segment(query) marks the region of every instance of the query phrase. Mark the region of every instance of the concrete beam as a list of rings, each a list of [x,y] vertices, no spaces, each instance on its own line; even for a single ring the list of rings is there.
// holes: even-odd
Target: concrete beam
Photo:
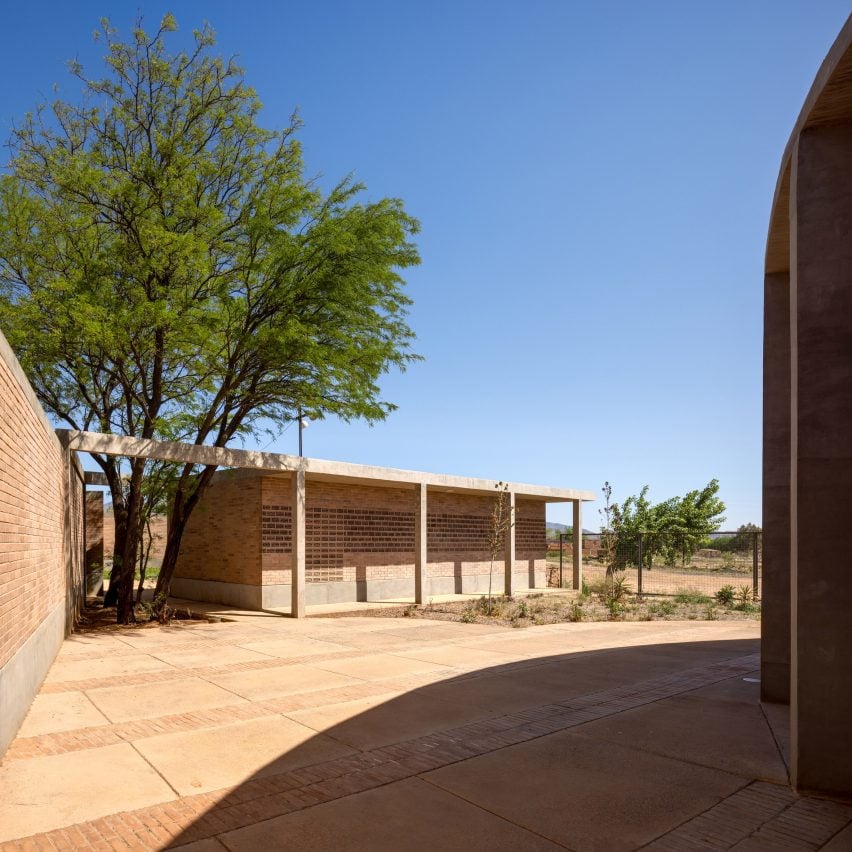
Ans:
[[[465,493],[493,493],[498,482],[490,480],[356,464],[271,453],[170,442],[164,442],[97,433],[57,429],[57,434],[65,437],[71,449],[82,452],[157,459],[203,465],[260,469],[276,472],[287,473],[303,468],[309,479],[313,477],[344,481],[353,479],[375,484],[427,484],[430,488]],[[567,502],[573,500],[596,500],[595,492],[516,483],[509,483],[510,489],[520,497],[541,499],[547,502]]]
[[[415,486],[415,603],[421,605],[425,603],[426,597],[426,578],[428,562],[427,531],[428,506],[427,493],[427,485],[420,483]]]
[[[516,497],[515,493],[510,490],[507,495],[508,497],[508,507],[510,523],[505,540],[504,585],[504,594],[511,595],[514,593],[514,567],[516,551]]]
[[[576,499],[573,503],[573,532],[572,536],[573,540],[572,549],[572,589],[576,591],[580,590],[582,586],[583,567],[582,558],[583,537],[582,526],[582,502]]]
[[[84,480],[86,485],[101,486],[108,486],[109,483],[105,474],[101,472],[85,471],[84,474]]]
[[[305,536],[306,528],[306,486],[305,473],[304,469],[298,469],[292,479],[292,534],[291,567],[292,578],[291,587],[291,615],[296,618],[304,618],[306,614],[306,574],[305,570],[306,556]]]

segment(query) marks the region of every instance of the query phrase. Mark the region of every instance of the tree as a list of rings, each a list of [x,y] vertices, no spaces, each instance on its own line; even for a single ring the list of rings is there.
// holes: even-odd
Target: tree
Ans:
[[[490,557],[488,603],[488,615],[492,615],[492,584],[494,563],[505,550],[507,536],[514,524],[513,512],[509,499],[508,484],[501,481],[495,485],[497,491],[489,520],[487,543]]]
[[[761,533],[761,527],[749,522],[738,527],[736,536],[733,537],[732,545],[732,549],[737,552],[751,552],[753,548],[756,534]],[[760,547],[760,536],[758,535],[758,547]]]
[[[309,417],[382,420],[395,406],[381,399],[378,379],[392,367],[403,369],[414,359],[402,270],[420,261],[411,238],[419,228],[398,199],[360,202],[361,185],[347,178],[325,192],[304,176],[295,115],[281,133],[259,127],[260,103],[235,62],[213,55],[214,33],[207,26],[195,32],[192,51],[169,53],[166,43],[177,24],[168,14],[152,37],[138,23],[128,44],[103,20],[100,35],[107,48],[105,77],[90,79],[76,62],[69,69],[85,90],[80,103],[56,102],[31,114],[12,132],[10,168],[0,181],[0,322],[48,413],[73,428],[220,446],[266,429],[276,430],[302,410]],[[133,621],[133,578],[143,520],[145,460],[94,455],[109,481],[115,514],[116,542],[110,591],[117,600],[119,622]],[[168,538],[155,603],[164,605],[185,525],[216,469],[180,466],[172,490]]]
[[[719,482],[713,478],[703,489],[690,491],[682,497],[673,497],[655,505],[648,498],[649,486],[644,486],[638,495],[627,497],[621,505],[613,503],[611,509],[611,533],[618,543],[611,548],[616,552],[612,562],[618,569],[630,564],[637,564],[639,535],[642,535],[643,565],[650,567],[655,555],[662,555],[667,564],[674,564],[678,557],[686,559],[707,541],[709,534],[718,528],[723,521],[724,503],[718,498]],[[603,490],[609,502],[608,482]]]

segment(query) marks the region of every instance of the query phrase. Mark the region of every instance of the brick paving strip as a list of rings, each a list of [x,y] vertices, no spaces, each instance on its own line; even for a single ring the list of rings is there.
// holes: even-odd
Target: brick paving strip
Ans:
[[[349,651],[341,651],[287,658],[272,658],[261,660],[232,663],[220,666],[212,666],[177,668],[171,668],[146,672],[132,673],[77,680],[48,682],[43,684],[40,690],[40,694],[72,692],[117,686],[144,685],[199,677],[203,678],[223,674],[299,665],[367,656],[374,652],[366,650],[357,649]],[[147,652],[152,656],[156,656],[154,652]]]
[[[642,848],[651,852],[682,852],[686,850],[736,850],[740,852],[764,852],[781,849],[804,850],[818,850],[852,821],[852,806],[836,802],[811,798],[800,798],[790,789],[756,781],[734,793],[716,805]]]
[[[262,778],[211,793],[188,796],[166,804],[135,810],[0,844],[0,852],[29,849],[151,849],[192,842],[411,777],[438,768],[538,738],[751,672],[760,664],[758,655],[748,655],[465,725],[426,736]],[[737,848],[768,848],[771,842],[801,843],[797,848],[817,848],[852,820],[852,807],[811,799],[800,799],[788,789],[754,781],[714,807],[659,838],[649,848],[660,850],[691,848],[726,849],[753,839],[758,845]],[[202,719],[206,725],[246,718],[250,704],[165,719]],[[303,695],[263,703],[262,713],[280,712]],[[164,724],[163,719],[129,725]]]

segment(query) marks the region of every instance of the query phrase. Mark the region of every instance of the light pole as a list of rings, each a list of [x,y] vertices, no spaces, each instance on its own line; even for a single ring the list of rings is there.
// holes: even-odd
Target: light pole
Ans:
[[[301,406],[298,409],[298,422],[299,432],[298,430],[299,444],[298,450],[299,452],[299,457],[303,457],[303,429],[307,428],[309,421],[305,418],[303,418]]]

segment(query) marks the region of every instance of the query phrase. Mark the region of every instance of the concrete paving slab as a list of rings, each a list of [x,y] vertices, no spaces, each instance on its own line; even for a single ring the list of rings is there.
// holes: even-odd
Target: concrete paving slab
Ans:
[[[361,683],[358,679],[311,666],[298,664],[292,664],[252,671],[236,672],[207,677],[210,682],[250,700],[261,700],[288,695]]]
[[[209,729],[166,734],[141,740],[136,744],[141,754],[183,795],[207,792],[242,783],[248,779],[268,776],[350,754],[352,750],[340,742],[324,736],[317,736],[314,730],[291,719],[276,715]]]
[[[126,675],[165,670],[173,668],[171,664],[163,660],[153,657],[146,653],[137,653],[117,655],[107,652],[107,655],[100,658],[64,658],[56,661],[51,667],[46,678],[47,683],[71,682],[81,680],[115,677]]]
[[[463,644],[450,644],[407,650],[394,651],[393,655],[452,667],[465,670],[476,669],[483,669],[507,664],[515,659],[512,655],[504,655],[498,652],[468,647]]]
[[[428,696],[450,702],[475,708],[488,715],[503,715],[553,702],[563,691],[558,692],[546,685],[540,686],[527,680],[519,681],[515,673],[503,675],[497,674],[491,675],[487,674],[467,679],[452,680],[428,686]]]
[[[77,752],[34,758],[27,761],[14,761],[0,765],[0,841],[26,836],[114,813],[173,800],[177,795],[130,745],[124,743],[87,751],[84,761]]]
[[[445,671],[449,677],[456,673],[450,668],[436,663],[406,658],[389,654],[375,653],[362,656],[338,660],[323,660],[312,664],[319,668],[356,678],[364,680],[378,680],[433,671]]]
[[[561,848],[547,840],[418,779],[411,779],[264,822],[221,836],[225,847],[234,852],[255,852],[260,849],[281,848],[285,841],[288,848],[323,851],[345,848],[349,852],[374,852],[378,850],[404,849],[410,852],[433,852],[437,849],[460,849],[490,852],[497,850],[547,850]]]
[[[676,758],[688,754],[691,762],[737,774],[749,779],[759,779],[781,784],[788,784],[787,770],[757,700],[748,705],[705,697],[690,697],[686,695],[665,700],[583,725],[581,736],[604,739],[637,749]]]
[[[194,668],[208,666],[222,666],[236,663],[253,662],[270,659],[270,655],[235,645],[216,645],[211,647],[209,643],[197,648],[177,650],[171,650],[165,647],[150,650],[149,653],[156,658],[179,668]]]
[[[822,852],[849,852],[852,848],[852,824],[851,824],[837,834],[823,847]]]
[[[120,640],[131,648],[147,651],[162,646],[170,648],[179,645],[191,644],[195,642],[202,643],[212,641],[213,637],[206,629],[211,626],[201,622],[179,622],[172,625],[153,628],[130,629],[120,634]]]
[[[246,703],[245,699],[216,685],[197,678],[187,678],[180,680],[147,684],[143,686],[107,687],[87,691],[87,695],[95,706],[112,722],[121,722],[184,713],[202,709]]]
[[[392,694],[368,699],[339,703],[287,713],[288,717],[358,749],[371,749],[415,738],[484,718],[488,713],[471,703],[450,701],[432,697],[430,692],[421,690],[404,694]]]
[[[742,787],[745,781],[731,774],[662,757],[601,740],[591,740],[570,732],[556,734],[436,770],[424,776],[428,781],[487,810],[572,849],[635,850]]]
[[[99,711],[86,695],[80,692],[40,694],[36,696],[27,716],[18,733],[18,737],[32,737],[52,733],[109,724],[109,720]]]
[[[172,852],[223,852],[227,847],[220,841],[216,838],[209,838],[178,846],[180,847],[171,847]]]
[[[251,640],[247,642],[238,642],[241,648],[277,658],[290,658],[326,654],[349,650],[349,646],[342,644],[304,637],[296,639],[275,639]]]
[[[119,638],[109,636],[90,634],[74,634],[66,638],[57,655],[57,660],[61,660],[73,658],[99,658],[105,655],[133,654],[138,652]]]

